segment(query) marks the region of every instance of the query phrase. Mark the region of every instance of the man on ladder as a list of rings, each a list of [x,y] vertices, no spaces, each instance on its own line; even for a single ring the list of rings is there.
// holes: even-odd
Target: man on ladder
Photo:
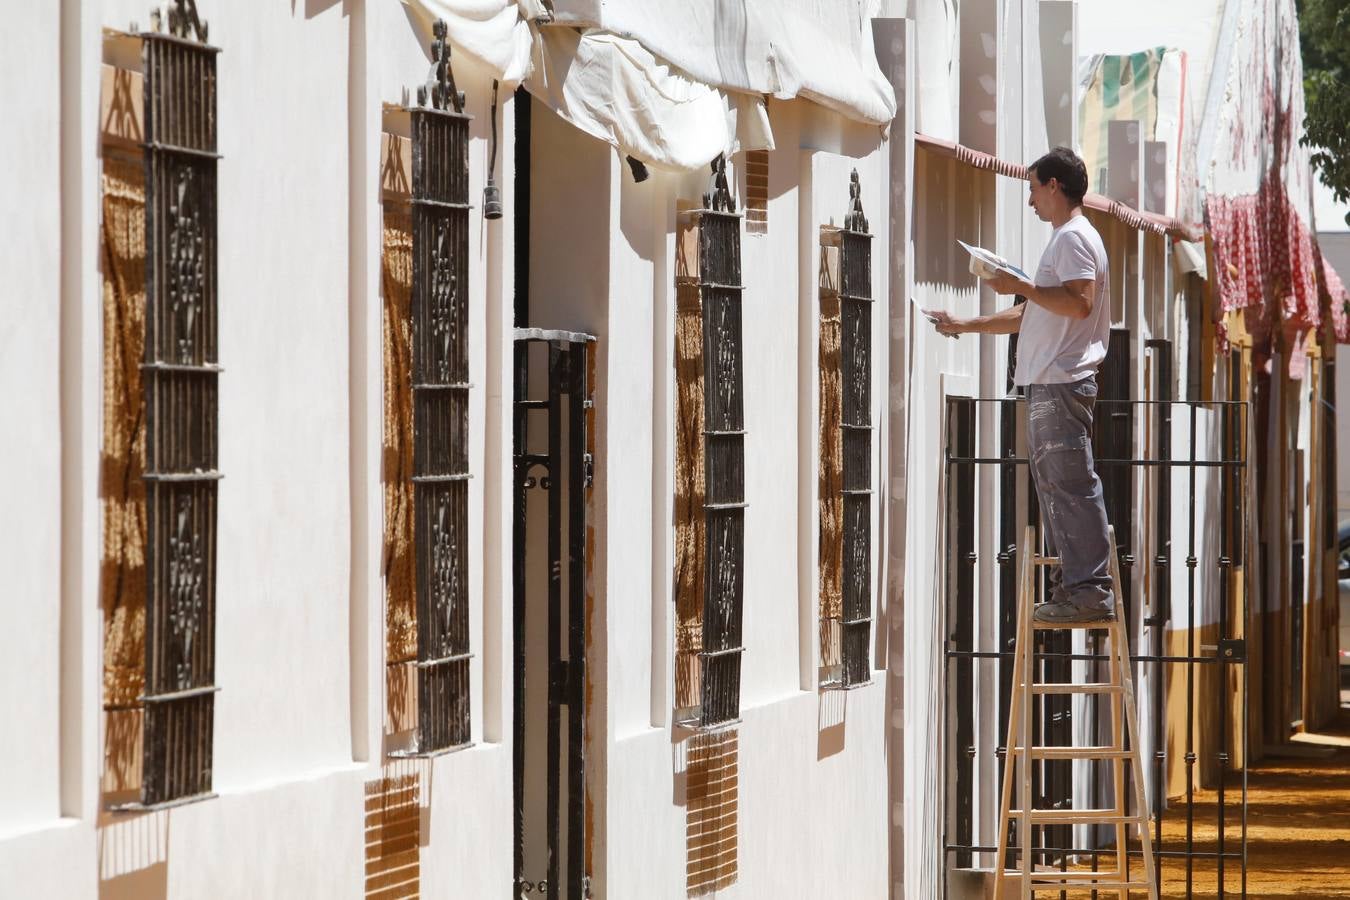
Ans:
[[[1001,272],[988,279],[996,293],[1022,295],[1027,301],[992,315],[961,320],[940,312],[930,314],[941,333],[1019,334],[1014,382],[1027,391],[1029,463],[1039,499],[1046,542],[1058,556],[1035,556],[1031,527],[1024,538],[1018,592],[1018,624],[993,895],[1001,899],[1009,882],[1018,883],[1023,899],[1038,892],[1072,890],[1113,891],[1122,900],[1134,889],[1146,889],[1152,899],[1157,897],[1157,877],[1149,834],[1127,639],[1114,610],[1119,581],[1111,533],[1091,448],[1096,369],[1106,356],[1110,319],[1108,264],[1102,240],[1082,212],[1087,179],[1084,163],[1070,149],[1056,148],[1029,166],[1030,206],[1054,228],[1032,282]],[[1101,684],[1037,683],[1033,628],[1105,628],[1109,638],[1109,681]],[[1091,747],[1036,746],[1032,698],[1048,694],[1096,694],[1106,698],[1111,716],[1111,744]],[[1112,767],[1113,805],[1099,809],[1037,809],[1032,807],[1032,772],[1034,764],[1073,759],[1105,761]],[[1113,871],[1085,871],[1036,867],[1031,829],[1054,824],[1097,824],[1115,827],[1116,867]],[[1137,827],[1145,878],[1132,877],[1129,873],[1127,827]],[[1051,597],[1031,612],[1037,566],[1050,570]],[[1021,867],[1006,870],[1012,824],[1016,823]],[[1128,769],[1133,792],[1126,789]]]
[[[1046,623],[1108,622],[1114,614],[1105,505],[1091,450],[1092,417],[1097,391],[1095,372],[1106,356],[1110,325],[1109,270],[1102,238],[1083,213],[1082,202],[1089,183],[1084,163],[1072,150],[1059,146],[1029,165],[1030,207],[1054,228],[1031,283],[1001,271],[987,281],[996,293],[1022,295],[1027,301],[988,316],[958,320],[941,311],[931,314],[940,333],[1019,334],[1014,383],[1026,388],[1029,458],[1048,545],[1060,554],[1061,565],[1051,569],[1051,598],[1035,610],[1035,620]]]

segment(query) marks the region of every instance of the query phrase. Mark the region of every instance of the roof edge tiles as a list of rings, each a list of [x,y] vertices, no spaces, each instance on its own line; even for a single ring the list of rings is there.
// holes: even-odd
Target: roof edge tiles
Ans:
[[[1203,237],[1203,230],[1200,226],[1187,223],[1172,217],[1137,210],[1125,204],[1096,193],[1089,193],[1084,198],[1083,206],[1106,214],[1137,230],[1166,235],[1185,241],[1200,241]],[[955,159],[969,166],[1020,180],[1029,180],[1027,167],[957,143],[916,133],[914,142],[926,150]]]

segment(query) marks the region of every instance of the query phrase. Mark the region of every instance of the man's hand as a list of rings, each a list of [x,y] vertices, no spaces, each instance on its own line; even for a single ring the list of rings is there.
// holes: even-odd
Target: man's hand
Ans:
[[[985,281],[995,293],[1002,295],[1019,295],[1030,297],[1034,289],[1033,285],[1026,281],[1011,274],[999,271]]]
[[[963,321],[954,318],[945,311],[941,310],[924,311],[939,333],[949,337],[956,337],[965,330]]]
[[[942,310],[921,310],[939,333],[955,339],[961,334],[969,333],[999,335],[1016,333],[1020,330],[1022,317],[1026,306],[1023,302],[987,316],[980,316],[964,319],[954,317]]]

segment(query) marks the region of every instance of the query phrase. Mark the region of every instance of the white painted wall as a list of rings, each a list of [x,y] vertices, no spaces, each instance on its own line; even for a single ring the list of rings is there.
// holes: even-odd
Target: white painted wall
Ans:
[[[587,664],[593,686],[588,770],[594,818],[596,896],[684,896],[686,862],[685,810],[675,786],[685,732],[671,731],[670,501],[673,419],[674,230],[677,199],[696,200],[706,187],[706,174],[655,175],[638,185],[618,155],[535,106],[533,125],[534,178],[531,241],[531,326],[587,330],[598,336],[596,485],[590,497],[595,559],[591,588],[595,603]],[[802,398],[799,369],[798,297],[815,292],[815,265],[783,264],[798,259],[803,203],[817,227],[831,218],[838,224],[847,208],[849,170],[856,165],[864,182],[864,204],[885,247],[881,143],[878,130],[857,128],[803,101],[770,105],[777,149],[770,153],[769,234],[743,240],[747,479],[745,638],[741,704],[738,880],[726,896],[761,897],[794,884],[813,894],[839,889],[838,872],[846,872],[851,896],[880,896],[886,881],[883,715],[882,680],[847,695],[844,746],[836,750],[821,734],[825,705],[844,698],[814,692],[815,647],[802,644],[802,566],[789,563],[803,525],[799,515],[799,433],[814,408]],[[802,147],[821,186],[808,192],[800,188]],[[876,417],[880,421],[885,352],[874,361]],[[875,255],[874,292],[884,288],[885,256]],[[803,691],[804,654],[813,688]],[[822,858],[840,862],[826,872],[816,862]],[[874,334],[884,334],[879,303]],[[608,227],[577,228],[578,222],[608,223]]]
[[[425,45],[399,4],[311,0],[256,9],[202,3],[221,57],[221,485],[216,799],[140,818],[99,817],[92,785],[99,770],[96,460],[100,409],[96,135],[79,125],[98,104],[99,29],[149,21],[141,0],[65,1],[62,11],[22,12],[25,34],[46,35],[45,57],[0,59],[0,75],[24,72],[35,91],[0,79],[0,99],[25,125],[11,132],[63,142],[59,159],[32,140],[0,142],[0,160],[35,174],[7,186],[35,220],[1,251],[23,293],[6,295],[4,372],[33,391],[3,393],[0,411],[32,427],[2,457],[18,472],[3,498],[45,526],[0,533],[16,588],[33,602],[4,604],[0,673],[25,691],[0,690],[0,712],[19,724],[0,751],[0,867],[25,896],[107,896],[241,897],[362,895],[364,786],[382,772],[384,665],[380,474],[379,134],[382,104],[396,104],[426,76]],[[927,900],[941,879],[942,737],[942,455],[945,397],[988,393],[1002,376],[1003,338],[946,340],[913,318],[899,339],[910,348],[909,410],[904,657],[905,803],[888,810],[884,679],[845,695],[816,692],[814,523],[816,246],[819,225],[845,215],[848,171],[857,166],[874,234],[874,297],[890,298],[891,253],[912,253],[915,298],[969,316],[995,303],[973,285],[955,236],[1035,256],[1043,239],[1028,223],[1022,186],[917,153],[913,235],[892,246],[887,151],[879,129],[857,126],[807,101],[771,102],[769,234],[744,237],[747,545],[739,804],[739,880],[726,896],[888,895],[887,819],[900,814],[906,827],[905,896]],[[636,185],[621,157],[535,105],[530,324],[596,334],[596,425],[588,763],[597,897],[684,896],[686,820],[675,789],[682,734],[672,730],[671,508],[675,203],[703,192],[707,173],[660,174]],[[497,172],[507,216],[495,224],[471,214],[472,509],[483,521],[472,543],[473,749],[415,765],[425,787],[421,887],[426,896],[493,896],[511,879],[510,338],[513,266],[511,158],[499,150]],[[920,129],[953,139],[962,125],[961,56],[1008,20],[1004,51],[1035,30],[1034,3],[983,3],[989,26],[961,42],[955,8],[945,0],[917,0],[915,103]],[[973,60],[996,114],[993,150],[1024,159],[1045,136],[1025,108],[1042,97],[1024,48]],[[488,152],[490,74],[459,54],[454,69],[473,113],[470,200],[480,205]],[[873,316],[874,423],[884,424],[891,310],[878,301]],[[501,147],[510,148],[515,103],[502,96]],[[884,578],[876,539],[872,577]],[[844,736],[824,731],[842,713]]]
[[[1350,226],[1344,221],[1350,205],[1337,203],[1330,189],[1315,176],[1313,190],[1315,226],[1318,230],[1317,239],[1325,260],[1346,283],[1350,277]],[[1343,410],[1350,410],[1350,360],[1345,349],[1339,346],[1336,350],[1336,392],[1338,412],[1336,419],[1337,481],[1337,523],[1350,519],[1350,412],[1341,415]]]
[[[0,835],[18,833],[52,821],[60,815],[60,533],[61,478],[60,363],[60,155],[59,6],[48,4],[17,9],[16,32],[26,38],[0,58],[0,106],[18,127],[8,127],[0,141],[0,163],[10,175],[0,189],[0,207],[16,225],[0,249],[0,269],[6,276],[0,299],[0,420],[6,421],[5,478],[0,489],[0,562],[6,574],[0,609],[0,683],[11,687],[0,693],[0,721],[7,723],[0,753]]]
[[[365,856],[365,782],[380,776],[384,680],[379,467],[380,393],[378,145],[381,103],[399,103],[427,74],[426,42],[398,5],[311,1],[256,9],[199,3],[219,47],[220,199],[221,470],[214,783],[218,798],[140,817],[100,814],[96,783],[101,764],[97,466],[101,396],[98,109],[102,29],[149,23],[149,6],[134,0],[69,1],[18,13],[22,41],[0,61],[0,101],[15,124],[0,144],[0,161],[25,177],[8,179],[1,199],[30,223],[4,243],[4,384],[0,412],[22,426],[5,448],[7,508],[27,511],[0,524],[0,540],[12,592],[0,606],[0,714],[9,724],[0,755],[0,896],[208,897],[363,896]],[[423,764],[422,891],[431,896],[486,896],[510,881],[510,760],[502,720],[509,661],[502,593],[510,569],[504,534],[509,499],[500,454],[509,451],[509,424],[500,413],[507,359],[501,301],[511,290],[511,173],[497,163],[508,217],[489,226],[480,216],[490,126],[491,78],[467,57],[455,56],[455,71],[471,111],[471,343],[472,511],[485,523],[472,542],[473,749]],[[511,140],[510,104],[503,97],[502,147]]]
[[[294,73],[346,71],[349,22],[336,5],[310,18],[275,5],[248,17],[215,15],[210,36],[226,49],[218,59],[220,142],[219,189],[220,281],[220,469],[226,476],[219,489],[216,741],[215,783],[219,791],[239,790],[350,762],[348,608],[342,601],[350,578],[347,400],[347,108],[345,92],[320,90],[302,77],[283,88],[275,63],[284,60]]]

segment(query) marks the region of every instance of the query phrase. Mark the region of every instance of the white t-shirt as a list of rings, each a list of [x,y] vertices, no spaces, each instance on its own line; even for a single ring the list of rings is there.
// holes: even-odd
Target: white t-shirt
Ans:
[[[1075,319],[1052,312],[1032,301],[1027,302],[1019,332],[1016,351],[1015,383],[1020,386],[1032,384],[1072,383],[1092,375],[1106,355],[1110,324],[1109,270],[1104,245],[1098,233],[1085,216],[1077,215],[1053,231],[1034,276],[1036,287],[1055,287],[1072,280],[1095,279],[1096,287],[1092,311],[1086,319]]]

